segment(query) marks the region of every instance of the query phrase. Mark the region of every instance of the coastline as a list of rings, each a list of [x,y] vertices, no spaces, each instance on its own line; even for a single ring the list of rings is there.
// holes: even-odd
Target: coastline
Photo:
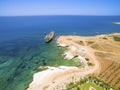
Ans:
[[[47,66],[59,67],[60,66],[77,66],[78,60],[76,60],[76,58],[72,60],[65,60],[63,55],[66,50],[67,52],[67,47],[63,48],[61,47],[57,47],[56,42],[56,37],[63,35],[67,36],[68,35],[73,35],[71,36],[79,35],[83,37],[93,36],[101,34],[107,34],[111,33],[118,32],[120,33],[119,25],[111,23],[114,22],[120,22],[120,16],[86,16],[58,16],[60,17],[53,16],[53,18],[46,16],[44,18],[40,16],[38,17],[1,17],[1,30],[0,37],[1,35],[0,42],[0,61],[1,65],[0,63],[1,70],[0,68],[1,77],[0,75],[1,80],[0,81],[1,85],[0,90],[23,90],[27,89],[29,85],[33,80],[33,75],[38,72],[40,72],[47,69]],[[120,44],[117,45],[111,41],[105,44],[106,45],[102,44],[109,40],[109,37],[106,41],[106,38],[100,45],[96,46],[96,50],[100,49],[104,52],[98,53],[95,54],[100,57],[97,58],[100,62],[102,65],[102,69],[103,74],[99,76],[102,77],[104,76],[108,81],[108,84],[112,83],[111,80],[112,80],[114,86],[116,82],[117,84],[118,77],[120,73],[116,75],[114,73],[110,73],[110,69],[108,70],[110,74],[106,74],[104,69],[103,68],[111,65],[111,61],[119,61],[113,64],[113,67],[117,67],[120,59],[120,55],[118,50],[120,50]],[[54,29],[55,33],[55,37],[52,42],[48,43],[49,44],[44,43],[43,39],[45,35],[45,33],[49,33],[51,29]],[[99,39],[94,42],[97,42],[89,45],[95,47],[95,44],[100,41]],[[107,47],[108,49],[113,53],[108,52]],[[6,35],[6,31],[7,29],[8,33]],[[108,79],[108,76],[110,76],[110,79]],[[7,28],[5,23],[7,23]],[[106,47],[104,49],[102,46]],[[110,48],[108,47],[113,47],[115,48]],[[120,71],[115,71],[116,73]],[[120,86],[120,81],[118,85]],[[101,47],[103,48],[102,50]],[[115,75],[116,77],[113,76]]]
[[[95,51],[98,51],[96,50],[95,50],[88,45],[85,40],[91,40],[91,38],[103,38],[107,36],[105,35],[98,35],[96,36],[85,37],[81,36],[60,36],[57,40],[57,45],[62,47],[66,47],[69,48],[68,51],[67,51],[63,54],[65,58],[66,59],[70,60],[75,57],[79,59],[84,65],[85,66],[81,68],[75,67],[69,67],[65,66],[53,67],[48,67],[48,69],[44,71],[34,74],[33,79],[33,80],[29,86],[30,87],[26,90],[58,90],[58,87],[61,90],[66,88],[66,85],[70,83],[71,82],[75,82],[80,80],[90,74],[98,74],[100,71],[102,67],[98,59],[95,55]],[[90,66],[86,65],[86,63],[85,58],[89,58],[93,65],[94,66]],[[108,36],[111,35],[120,35],[120,33],[116,33],[112,34],[108,34]],[[80,43],[76,42],[80,39],[81,42],[82,40],[82,43]],[[74,77],[74,80],[71,78]]]

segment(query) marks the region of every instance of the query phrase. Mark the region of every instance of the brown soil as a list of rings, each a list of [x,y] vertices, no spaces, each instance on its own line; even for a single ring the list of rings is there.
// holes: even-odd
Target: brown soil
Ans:
[[[120,72],[120,41],[116,41],[114,40],[114,36],[120,37],[120,34],[110,34],[108,35],[103,35],[99,36],[87,37],[71,36],[72,37],[68,36],[67,35],[68,41],[66,42],[70,42],[69,41],[69,37],[71,39],[70,41],[72,41],[78,45],[85,46],[89,49],[95,54],[95,58],[99,61],[100,65],[100,70],[97,72],[96,70],[96,75],[101,79],[109,84],[110,84],[116,87],[117,89],[120,88],[120,74],[119,76]],[[88,56],[86,55],[85,57],[90,59],[91,62],[93,60]]]

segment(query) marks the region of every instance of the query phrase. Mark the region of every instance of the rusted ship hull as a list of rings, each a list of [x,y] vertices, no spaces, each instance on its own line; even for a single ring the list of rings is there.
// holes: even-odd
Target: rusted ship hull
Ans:
[[[54,36],[54,32],[50,32],[50,34],[46,35],[44,39],[46,43],[50,42],[52,40]]]

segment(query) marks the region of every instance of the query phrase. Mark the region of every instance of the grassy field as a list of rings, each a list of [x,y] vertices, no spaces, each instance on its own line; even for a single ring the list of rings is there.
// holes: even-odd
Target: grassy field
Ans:
[[[91,87],[92,87],[97,90],[105,90],[101,87],[100,87],[97,85],[93,83],[89,82],[90,83],[85,83],[85,84],[81,86],[81,90],[89,90],[90,88]]]
[[[76,82],[72,82],[68,84],[66,90],[91,90],[89,89],[94,90],[92,89],[97,90],[108,90],[112,89],[115,90],[119,90],[117,89],[116,89],[112,86],[111,86],[98,78],[92,75],[90,76],[85,78],[80,80],[81,81]]]

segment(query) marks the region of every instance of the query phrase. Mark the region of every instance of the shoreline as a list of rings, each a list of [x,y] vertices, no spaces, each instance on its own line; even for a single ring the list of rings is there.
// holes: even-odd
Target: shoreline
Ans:
[[[95,51],[97,51],[92,49],[94,48],[89,47],[85,40],[88,39],[95,37],[96,38],[102,38],[107,35],[98,35],[94,36],[87,37],[79,36],[62,36],[58,37],[57,42],[56,42],[58,46],[70,48],[63,54],[65,58],[66,59],[70,60],[75,57],[79,59],[85,66],[81,68],[75,67],[60,66],[58,67],[48,67],[48,69],[44,71],[34,74],[33,79],[33,80],[29,86],[30,87],[26,90],[58,90],[58,86],[59,88],[59,90],[65,89],[67,84],[71,83],[69,82],[74,82],[79,81],[83,78],[90,74],[95,74],[99,73],[102,67],[100,64],[99,59],[98,61],[95,55]],[[86,59],[86,57],[90,59],[90,63],[91,61],[93,64],[93,66],[90,66],[86,65],[85,57]],[[109,35],[120,35],[120,33],[114,33],[112,34],[106,34]],[[80,40],[78,39],[82,40],[82,44],[75,41]],[[74,80],[72,79],[74,76]],[[84,46],[83,44],[84,42]]]

